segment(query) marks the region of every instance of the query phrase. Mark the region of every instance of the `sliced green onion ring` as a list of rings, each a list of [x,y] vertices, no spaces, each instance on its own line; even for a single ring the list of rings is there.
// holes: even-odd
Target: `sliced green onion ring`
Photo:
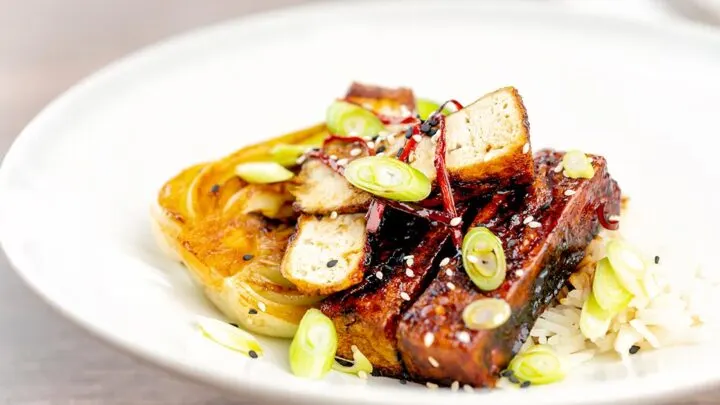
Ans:
[[[326,113],[326,124],[331,133],[343,136],[373,136],[386,129],[378,117],[370,111],[355,104],[343,101],[335,101],[328,109]]]
[[[259,343],[253,335],[239,328],[222,321],[215,319],[199,316],[196,322],[204,336],[228,348],[248,355],[251,351],[259,356],[263,356],[263,350]]]
[[[289,349],[289,359],[291,370],[294,375],[305,378],[321,378],[332,368],[334,361],[338,343],[337,334],[332,320],[316,309],[309,309],[305,314],[300,323]]]
[[[567,151],[563,157],[562,162],[564,170],[563,173],[566,177],[577,179],[578,178],[584,178],[588,179],[594,177],[594,169],[590,160],[584,153],[578,150]]]
[[[580,329],[582,334],[588,339],[593,341],[606,335],[612,319],[615,313],[603,310],[597,302],[592,292],[585,302],[582,309],[580,319]]]
[[[358,373],[363,372],[370,376],[373,370],[373,366],[364,354],[355,346],[355,345],[351,345],[351,349],[353,356],[353,366],[344,366],[335,361],[331,369],[345,373],[352,374],[360,374]]]
[[[532,347],[525,352],[519,354],[513,358],[508,367],[520,381],[528,381],[535,385],[552,383],[562,380],[566,374],[566,368],[561,359],[549,345],[537,345]]]
[[[260,184],[274,183],[286,181],[294,177],[294,174],[276,162],[251,162],[247,163],[242,163],[236,166],[235,172],[240,178],[249,183]]]
[[[269,153],[273,161],[285,167],[292,167],[297,165],[297,159],[314,146],[306,145],[279,144],[272,147]]]
[[[639,296],[644,296],[645,292],[641,282],[645,276],[645,272],[647,267],[640,254],[627,243],[617,239],[612,239],[606,245],[606,255],[621,285],[633,294]]]
[[[593,295],[598,305],[605,311],[616,313],[626,308],[633,296],[633,294],[623,287],[608,259],[604,258],[597,263],[592,287]]]
[[[509,305],[505,300],[494,298],[481,298],[466,306],[462,315],[465,324],[469,329],[478,330],[485,330],[494,329],[505,323],[511,315],[512,311]]]
[[[463,239],[462,252],[463,265],[469,277],[478,288],[484,291],[491,291],[496,289],[504,282],[506,275],[506,260],[502,244],[499,238],[488,229],[484,227],[476,227],[469,230]]]
[[[344,173],[347,180],[354,186],[375,195],[393,200],[414,202],[424,200],[430,194],[432,186],[431,182],[425,174],[405,163],[395,158],[376,156],[368,156],[353,160],[347,167]]]
[[[440,108],[440,104],[430,100],[421,98],[417,98],[415,103],[416,105],[416,110],[421,119],[424,120],[428,119],[432,114]],[[442,114],[445,115],[449,115],[451,112],[447,109],[443,109]]]

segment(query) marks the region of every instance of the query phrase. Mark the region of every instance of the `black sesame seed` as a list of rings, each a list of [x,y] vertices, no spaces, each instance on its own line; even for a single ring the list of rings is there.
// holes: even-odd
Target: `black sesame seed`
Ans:
[[[424,124],[421,124],[420,129],[421,132],[426,133],[430,131],[431,127],[430,123],[426,122],[422,123]]]
[[[248,261],[252,259],[254,256],[251,254],[244,254],[246,255],[242,255],[244,256],[242,257],[244,261]]]
[[[220,187],[218,184],[214,184],[216,185],[213,185],[211,189],[211,193],[217,193],[219,191]]]
[[[396,157],[398,157],[399,158],[402,154],[404,150],[404,149],[402,146],[398,151],[396,155]]]
[[[410,127],[406,130],[405,134],[405,138],[411,138],[413,134],[413,129],[414,128]]]
[[[520,388],[526,388],[530,386],[531,384],[531,382],[529,381],[525,381],[520,384]]]
[[[329,261],[326,264],[328,268],[334,267],[338,262],[339,261],[334,259]]]
[[[437,126],[439,123],[437,116],[433,116],[427,121],[430,125],[431,126]]]
[[[378,147],[376,152],[379,153],[385,152],[386,148],[385,146],[381,146],[379,147]]]
[[[509,381],[514,384],[519,384],[520,382],[518,378],[513,374],[511,374],[508,378]]]
[[[379,138],[379,134],[374,135],[371,139],[373,140],[371,141],[375,141]]]
[[[254,359],[258,358],[258,354],[253,350],[250,350],[248,353],[250,357]]]
[[[398,381],[401,383],[399,384],[406,385],[407,383],[407,381],[403,379],[402,379]]]
[[[507,370],[503,370],[500,374],[500,376],[504,377],[508,377],[514,374],[512,370],[506,369]]]
[[[235,327],[238,328],[239,326],[237,324],[233,323],[229,323],[230,325]]]
[[[655,256],[654,258],[654,262],[655,264],[659,264],[660,260],[660,257],[659,256]]]
[[[429,136],[433,136],[437,133],[438,129],[436,128],[431,128],[429,132],[428,133]]]
[[[250,310],[249,308],[248,314],[253,315],[255,315],[259,312],[256,309],[252,308]]]
[[[635,354],[640,350],[640,347],[636,345],[632,345],[629,350],[629,353],[634,355]]]

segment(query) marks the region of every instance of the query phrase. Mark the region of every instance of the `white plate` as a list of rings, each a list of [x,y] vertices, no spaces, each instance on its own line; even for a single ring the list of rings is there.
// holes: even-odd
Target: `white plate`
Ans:
[[[181,267],[163,257],[150,237],[148,208],[162,182],[192,162],[219,157],[243,145],[321,120],[327,104],[355,79],[373,83],[413,86],[420,95],[469,101],[487,91],[509,84],[519,87],[529,110],[534,146],[576,147],[608,156],[611,171],[633,201],[631,236],[665,258],[680,256],[677,271],[692,271],[696,261],[716,256],[720,167],[713,161],[717,155],[717,96],[720,92],[720,37],[692,26],[657,27],[566,12],[531,4],[478,4],[474,2],[416,1],[357,4],[325,4],[263,15],[202,30],[142,51],[95,74],[55,101],[28,126],[7,155],[0,173],[0,241],[18,272],[48,302],[92,332],[133,353],[165,367],[243,395],[305,403],[378,403],[435,404],[439,401],[552,404],[645,399],[720,382],[720,368],[712,365],[720,353],[717,345],[683,347],[633,356],[633,374],[616,363],[594,363],[579,370],[562,383],[545,387],[466,394],[399,384],[393,380],[374,378],[367,382],[337,373],[322,381],[301,381],[288,372],[285,341],[262,339],[270,354],[262,360],[250,360],[199,338],[191,322],[195,314],[220,316],[187,280]]]

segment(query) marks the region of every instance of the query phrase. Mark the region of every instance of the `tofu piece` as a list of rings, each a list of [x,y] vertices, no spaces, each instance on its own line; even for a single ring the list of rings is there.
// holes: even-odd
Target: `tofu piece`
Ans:
[[[357,82],[353,82],[346,94],[346,100],[359,104],[368,109],[383,115],[404,117],[413,114],[415,107],[415,97],[412,89],[403,87],[397,88],[390,88],[364,84]]]
[[[298,220],[295,233],[291,238],[281,264],[281,272],[284,277],[296,286],[299,291],[308,294],[325,295],[344,290],[362,281],[364,270],[363,261],[366,249],[365,217],[361,214],[318,217],[311,215],[302,215]]]
[[[294,207],[297,211],[319,215],[328,215],[334,211],[338,213],[358,213],[366,211],[372,198],[370,194],[354,187],[342,176],[329,168],[318,160],[307,160],[295,180],[296,186],[291,190],[295,197]]]

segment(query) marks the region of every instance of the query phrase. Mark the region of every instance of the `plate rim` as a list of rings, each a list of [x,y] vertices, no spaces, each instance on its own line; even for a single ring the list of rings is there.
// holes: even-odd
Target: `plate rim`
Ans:
[[[156,58],[187,48],[194,42],[203,42],[228,30],[244,29],[257,30],[267,26],[278,19],[295,19],[317,11],[347,13],[359,7],[406,7],[402,0],[383,1],[382,0],[340,2],[323,1],[256,13],[189,30],[154,42],[113,61],[82,79],[54,98],[27,124],[10,146],[0,165],[0,211],[4,208],[3,202],[11,176],[19,167],[18,158],[26,155],[34,140],[48,135],[41,129],[44,121],[51,119],[54,112],[73,105],[74,101],[92,93],[94,87],[116,80],[128,74],[128,70],[139,67],[141,69]],[[348,398],[333,391],[330,395],[325,389],[278,389],[271,384],[236,383],[199,370],[170,356],[156,353],[93,324],[64,305],[62,295],[57,295],[33,272],[22,269],[34,266],[24,263],[23,253],[15,248],[16,244],[7,242],[12,235],[0,226],[0,247],[4,251],[11,268],[35,294],[62,316],[81,327],[95,337],[142,361],[188,379],[219,388],[227,392],[241,392],[254,398],[291,400],[304,403],[332,403],[338,401],[367,404],[384,402],[382,394],[366,398]],[[641,21],[627,17],[594,14],[588,11],[567,8],[557,4],[539,4],[532,2],[505,2],[494,0],[480,3],[469,0],[459,0],[451,4],[458,9],[475,8],[488,12],[525,13],[531,11],[544,19],[583,18],[597,25],[620,24],[627,29],[642,30],[658,30],[690,42],[708,41],[720,45],[720,32],[699,24],[686,21],[663,22]],[[690,391],[720,385],[720,376],[689,379],[682,379],[682,384],[662,384],[671,373],[658,373],[666,378],[645,378],[641,392],[624,387],[631,385],[637,388],[637,381],[625,380],[611,384],[624,386],[610,398],[590,398],[593,403],[674,398]],[[431,395],[419,390],[408,390],[397,387],[381,387],[377,393],[398,393],[401,397],[396,403],[429,403],[448,396]],[[488,396],[484,398],[502,399],[509,403],[525,402],[529,397],[518,392],[518,395]],[[434,4],[448,5],[441,0],[415,0],[415,7],[428,7]],[[455,397],[461,403],[470,403],[479,397]],[[577,400],[567,399],[567,404],[588,403],[579,396]],[[567,392],[564,386],[562,390],[547,389],[546,397],[558,392]],[[606,387],[607,383],[587,383],[582,386],[601,384]]]

